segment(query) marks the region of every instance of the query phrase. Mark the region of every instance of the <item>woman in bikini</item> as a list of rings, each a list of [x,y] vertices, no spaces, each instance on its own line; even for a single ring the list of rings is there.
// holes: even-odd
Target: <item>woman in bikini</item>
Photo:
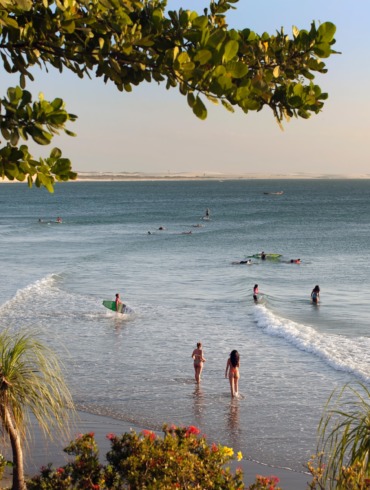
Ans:
[[[230,386],[231,392],[231,397],[238,397],[238,381],[240,376],[239,373],[239,366],[240,358],[239,354],[237,350],[233,350],[230,354],[230,356],[227,361],[225,373],[225,378],[229,377]]]
[[[202,369],[203,369],[203,364],[206,360],[203,356],[202,342],[197,342],[197,347],[193,352],[191,357],[193,358],[194,362],[195,379],[197,384],[201,383],[200,382]]]

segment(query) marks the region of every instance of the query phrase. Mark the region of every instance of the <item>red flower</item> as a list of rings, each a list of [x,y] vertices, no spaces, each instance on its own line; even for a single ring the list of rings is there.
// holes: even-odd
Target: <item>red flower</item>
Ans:
[[[61,474],[63,474],[65,470],[63,469],[65,468],[60,467],[56,469],[56,473],[60,475]]]
[[[113,433],[108,433],[106,436],[107,439],[112,440],[116,438],[116,435]]]
[[[192,434],[195,435],[199,435],[201,431],[197,427],[193,426],[189,426],[186,431],[186,434],[184,435],[188,436]]]
[[[147,430],[143,430],[142,433],[144,436],[145,437],[149,438],[152,442],[156,437],[156,435],[153,431]]]
[[[211,451],[214,452],[218,452],[219,449],[217,445],[213,442],[211,447]]]

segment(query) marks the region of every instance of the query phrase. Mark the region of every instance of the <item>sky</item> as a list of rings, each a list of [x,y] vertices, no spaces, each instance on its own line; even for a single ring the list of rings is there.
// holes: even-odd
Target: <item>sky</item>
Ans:
[[[260,173],[267,174],[300,174],[357,175],[370,174],[370,98],[368,94],[370,75],[370,57],[368,49],[368,32],[370,21],[370,0],[303,0],[266,0],[262,2],[239,0],[234,11],[227,14],[229,28],[249,28],[260,34],[266,32],[273,34],[282,27],[291,36],[293,26],[309,30],[312,21],[320,22],[331,21],[337,26],[335,50],[342,52],[325,60],[329,72],[314,79],[329,96],[321,113],[307,120],[293,119],[281,131],[269,109],[245,114],[241,111],[231,114],[222,107],[207,103],[208,116],[205,121],[198,120],[176,88],[169,91],[154,83],[135,87],[131,93],[120,93],[113,84],[105,85],[101,79],[81,80],[71,73],[60,74],[53,71],[37,75],[36,81],[26,87],[35,95],[41,90],[48,101],[57,96],[64,99],[68,111],[79,116],[77,121],[67,127],[77,133],[77,138],[62,136],[54,138],[52,145],[61,148],[64,156],[72,160],[74,170],[82,172],[136,172],[169,174],[183,172],[236,174]],[[201,12],[210,4],[202,0],[168,0],[168,9],[175,10],[182,8]],[[36,156],[46,156],[44,148],[31,148]]]

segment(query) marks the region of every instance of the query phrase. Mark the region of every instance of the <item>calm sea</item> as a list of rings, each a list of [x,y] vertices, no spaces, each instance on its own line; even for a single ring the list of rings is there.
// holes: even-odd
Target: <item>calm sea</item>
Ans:
[[[0,283],[0,326],[39,330],[43,339],[58,352],[65,365],[66,377],[78,408],[156,430],[166,423],[197,425],[209,438],[243,451],[244,457],[300,471],[316,447],[316,429],[324,406],[332,390],[349,382],[370,382],[370,181],[340,180],[241,180],[237,181],[173,182],[86,182],[58,184],[54,195],[19,184],[0,186],[2,279]],[[231,400],[224,370],[230,350],[237,349],[241,357],[240,399]],[[198,340],[203,342],[206,361],[201,387],[195,386],[191,354]],[[133,312],[120,316],[102,307],[102,299],[113,299],[117,291]],[[261,251],[283,254],[277,261],[252,259],[252,265],[231,264]],[[310,292],[317,283],[321,289],[321,305],[310,304]],[[252,287],[257,282],[263,295],[259,305],[253,303]],[[206,208],[210,208],[211,220],[201,220]],[[57,216],[63,217],[63,224],[54,223]],[[300,257],[300,266],[289,262]]]

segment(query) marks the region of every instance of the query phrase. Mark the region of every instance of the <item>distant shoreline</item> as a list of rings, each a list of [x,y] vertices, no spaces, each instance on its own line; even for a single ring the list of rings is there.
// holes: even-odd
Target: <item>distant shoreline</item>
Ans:
[[[370,174],[305,174],[301,173],[283,174],[267,174],[259,173],[237,174],[207,173],[179,173],[157,174],[118,172],[80,172],[76,181],[184,181],[188,180],[205,181],[212,180],[212,181],[235,180],[279,180],[302,179],[306,180],[310,179],[329,180],[364,179],[370,179]]]
[[[153,174],[137,172],[78,172],[78,176],[76,180],[68,182],[102,182],[121,181],[125,182],[154,181],[215,181],[250,180],[366,180],[370,179],[370,174],[314,174],[302,173],[280,174],[257,173],[235,174],[209,173],[185,173],[172,173],[162,174],[164,173]],[[0,180],[0,183],[21,183],[17,180],[11,181],[5,178]]]

